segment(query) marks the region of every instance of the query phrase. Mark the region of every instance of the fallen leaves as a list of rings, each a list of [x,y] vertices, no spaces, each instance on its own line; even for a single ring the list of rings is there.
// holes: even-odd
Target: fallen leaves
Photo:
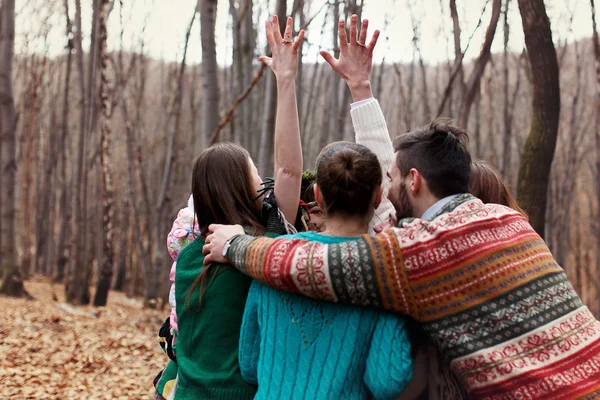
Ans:
[[[153,393],[152,380],[168,360],[158,345],[157,332],[166,316],[166,311],[143,309],[141,301],[126,298],[124,294],[117,292],[110,292],[108,306],[104,308],[76,307],[61,303],[64,298],[64,287],[42,278],[35,278],[24,283],[26,288],[36,300],[17,299],[0,296],[0,382],[0,399],[22,400],[29,399],[90,399],[150,399]],[[59,302],[53,300],[53,295],[57,296]]]

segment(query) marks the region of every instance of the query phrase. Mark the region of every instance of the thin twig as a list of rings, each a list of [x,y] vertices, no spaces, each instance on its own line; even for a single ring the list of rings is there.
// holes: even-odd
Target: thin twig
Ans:
[[[267,64],[262,64],[249,86],[238,96],[231,107],[224,116],[218,124],[211,136],[210,140],[209,145],[213,145],[218,139],[221,130],[231,121],[233,114],[237,108],[246,97],[250,94],[252,90],[258,83],[261,79]]]

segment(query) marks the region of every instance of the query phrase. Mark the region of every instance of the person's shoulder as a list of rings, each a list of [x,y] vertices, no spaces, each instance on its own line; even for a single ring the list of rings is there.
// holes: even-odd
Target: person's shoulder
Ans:
[[[188,245],[179,253],[178,258],[178,264],[181,264],[183,262],[200,257],[203,259],[204,257],[202,251],[205,242],[204,238],[200,238],[198,237]]]
[[[315,240],[319,239],[322,235],[316,232],[312,231],[304,231],[306,232],[301,232],[293,234],[289,234],[281,236],[280,237],[280,238],[287,239],[296,239],[311,240]]]

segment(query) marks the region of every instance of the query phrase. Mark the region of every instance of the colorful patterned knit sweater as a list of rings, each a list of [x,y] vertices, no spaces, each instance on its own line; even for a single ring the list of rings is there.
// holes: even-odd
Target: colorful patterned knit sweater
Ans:
[[[600,398],[600,324],[584,305],[543,241],[522,215],[504,206],[484,203],[470,195],[464,194],[449,202],[430,222],[418,219],[402,221],[401,228],[391,229],[372,238],[365,236],[358,241],[327,245],[303,240],[278,240],[241,236],[234,240],[228,253],[231,264],[256,279],[276,288],[334,302],[383,308],[409,315],[421,322],[469,393],[474,399],[555,399]]]

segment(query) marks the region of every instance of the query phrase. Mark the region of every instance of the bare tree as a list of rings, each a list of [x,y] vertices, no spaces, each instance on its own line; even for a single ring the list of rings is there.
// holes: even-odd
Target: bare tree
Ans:
[[[450,13],[453,24],[453,32],[455,56],[455,63],[456,75],[458,90],[458,94],[457,98],[459,99],[463,98],[465,89],[463,65],[462,61],[464,54],[461,49],[461,30],[458,12],[456,4],[456,0],[450,0]],[[457,114],[450,105],[449,115],[453,115]],[[448,87],[452,90],[452,84]]]
[[[181,118],[184,84],[184,78],[188,45],[191,32],[196,17],[197,9],[195,9],[186,33],[184,49],[182,60],[178,72],[176,76],[177,82],[174,99],[169,114],[169,120],[173,122],[167,142],[167,147],[165,157],[165,162],[161,179],[160,187],[155,208],[155,217],[156,215],[155,228],[154,265],[155,271],[147,278],[145,297],[146,304],[157,297],[160,284],[160,278],[164,276],[161,269],[165,266],[164,257],[165,252],[164,245],[164,235],[160,234],[164,231],[165,215],[168,215],[165,210],[168,200],[167,196],[169,189],[170,178],[175,165],[175,150],[180,147],[178,145],[181,127]]]
[[[298,20],[300,26],[302,30],[306,24],[306,17],[304,8],[305,6],[305,0],[294,0],[291,14],[293,18]],[[298,52],[298,71],[296,79],[296,85],[299,89],[301,87],[303,80],[304,73],[303,62],[303,41],[300,45]],[[297,98],[298,108],[299,115],[302,115],[303,97],[304,94],[302,90],[298,90],[297,94]]]
[[[504,0],[503,21],[503,72],[504,88],[503,86],[504,100],[503,114],[504,124],[503,149],[503,161],[501,167],[501,171],[504,176],[506,176],[509,167],[510,157],[510,149],[512,130],[511,132],[512,125],[509,119],[509,68],[509,54],[508,47],[510,31],[510,27],[508,21],[508,15],[510,0]]]
[[[248,66],[252,64],[255,46],[255,36],[254,25],[252,20],[253,12],[253,0],[230,0],[230,12],[232,17],[233,33],[233,73],[236,93],[240,93],[250,84],[252,77]],[[241,103],[237,114],[232,125],[233,136],[233,140],[240,143],[247,148],[249,148],[250,142],[250,134],[253,129],[253,118],[252,105]]]
[[[12,71],[14,51],[15,27],[15,0],[3,0],[0,4],[0,156],[0,203],[0,265],[2,269],[2,285],[0,289],[0,293],[15,296],[21,296],[25,294],[17,262],[16,243],[16,206],[15,202],[16,188],[16,139],[17,117],[14,100],[12,81]]]
[[[595,15],[595,5],[594,0],[590,0],[591,9],[593,34],[592,39],[593,48],[595,59],[596,85],[596,111],[594,127],[595,139],[595,169],[594,173],[596,188],[596,197],[599,210],[600,210],[600,43]],[[596,274],[600,267],[600,224],[597,216],[595,230],[596,240],[596,253],[597,265]],[[597,212],[599,217],[600,215],[600,211]]]
[[[109,159],[110,155],[111,132],[110,121],[112,112],[108,94],[109,89],[108,74],[107,26],[108,0],[101,0],[100,4],[98,30],[99,30],[98,41],[99,54],[101,65],[101,75],[100,90],[102,117],[101,124],[101,138],[100,161],[102,172],[103,195],[102,204],[103,226],[103,259],[99,265],[94,306],[106,306],[113,273],[113,208],[114,198],[110,163]]]
[[[453,110],[453,99],[453,88],[458,77],[459,79],[460,95],[458,98],[461,106],[465,97],[464,92],[466,90],[463,78],[463,67],[462,63],[465,55],[469,48],[472,40],[475,34],[481,26],[483,19],[489,0],[487,0],[480,15],[479,19],[475,28],[468,39],[464,50],[460,50],[460,28],[458,24],[458,16],[455,3],[451,3],[451,13],[455,27],[454,33],[455,47],[455,59],[453,65],[448,67],[449,78],[442,95],[442,99],[439,104],[436,115],[440,116],[445,112],[447,107],[452,116]],[[485,36],[487,40],[488,35]]]
[[[80,98],[79,107],[79,135],[77,149],[77,156],[75,169],[76,173],[72,190],[72,207],[73,211],[71,231],[71,258],[65,288],[65,292],[67,301],[78,304],[89,304],[89,291],[85,277],[85,247],[86,229],[82,229],[87,218],[87,200],[85,193],[87,164],[86,155],[86,100],[84,64],[82,21],[81,0],[76,0],[74,45],[76,53],[76,64],[78,72]]]
[[[480,53],[474,64],[473,70],[468,80],[463,98],[458,113],[458,120],[460,125],[467,127],[471,107],[477,92],[478,92],[481,80],[487,64],[491,57],[491,47],[495,34],[501,11],[501,0],[493,0],[492,7],[492,12],[491,19],[485,37],[484,43]]]
[[[37,193],[35,209],[37,222],[35,226],[35,261],[33,272],[47,275],[52,272],[54,258],[52,254],[55,244],[54,230],[56,213],[55,206],[58,191],[52,189],[57,186],[55,173],[60,153],[60,132],[58,118],[58,104],[54,104],[51,108],[49,118],[48,129],[40,129],[37,157],[38,169],[43,171],[43,178],[36,179],[35,192]],[[62,74],[58,70],[56,75],[50,70],[52,76],[58,76],[55,82],[49,81],[48,86],[55,86],[51,94],[52,98],[60,98]],[[53,69],[60,69],[59,65],[53,63]],[[45,92],[41,91],[42,97]]]
[[[259,166],[263,175],[272,173],[274,146],[274,136],[277,96],[277,88],[274,74],[268,74],[266,82],[266,94],[264,104],[264,109],[260,139],[259,158]],[[281,32],[285,28],[287,5],[285,0],[277,0],[277,14],[279,18],[279,28]]]
[[[550,223],[546,229],[552,252],[558,263],[562,265],[566,264],[571,242],[570,228],[571,224],[573,200],[575,200],[577,179],[571,178],[579,175],[580,166],[583,159],[585,147],[582,146],[585,131],[581,127],[582,117],[580,107],[580,100],[583,83],[582,65],[585,65],[579,45],[576,41],[573,46],[576,54],[576,78],[575,91],[572,96],[569,109],[570,113],[568,128],[562,130],[557,139],[560,144],[561,152],[555,156],[548,195],[549,201],[555,207],[548,207],[547,213]]]
[[[334,114],[329,120],[328,134],[326,137],[328,143],[343,140],[343,133],[339,129],[339,123],[338,118],[340,118],[338,111],[340,108],[340,94],[341,80],[333,71],[329,71],[333,80],[329,91],[330,100],[328,107],[329,110],[333,110]],[[333,26],[332,39],[333,41],[334,57],[338,59],[340,51],[338,44],[338,32],[339,28],[338,23],[340,19],[340,1],[336,0],[332,5],[333,9],[332,20]]]
[[[413,32],[413,54],[415,57],[418,53],[419,68],[421,75],[421,92],[422,114],[422,119],[421,123],[424,124],[430,120],[431,116],[431,110],[429,102],[429,93],[427,73],[426,67],[423,58],[419,42],[420,40],[420,24],[416,17],[415,17],[411,1],[408,2],[411,17],[411,21]]]
[[[69,103],[72,63],[72,56],[74,48],[72,25],[69,14],[69,0],[64,0],[66,23],[67,54],[63,96],[61,126],[61,133],[58,146],[60,153],[60,177],[62,189],[59,205],[61,220],[59,231],[55,280],[62,281],[64,277],[64,271],[70,257],[71,247],[72,249],[70,235],[71,227],[72,207],[69,207],[70,191],[72,190],[71,185],[67,178],[67,159],[68,149],[69,113],[70,107]]]
[[[543,0],[518,0],[530,65],[535,72],[532,76],[533,88],[532,122],[529,136],[526,143],[519,170],[518,191],[518,201],[530,215],[530,223],[538,233],[543,236],[545,229],[545,215],[549,175],[556,145],[560,107],[559,69],[549,21]]]
[[[201,135],[206,138],[213,132],[219,121],[219,101],[218,68],[216,56],[215,27],[215,22],[217,10],[217,0],[199,0],[199,8],[201,23],[202,63],[203,91],[203,127]]]

